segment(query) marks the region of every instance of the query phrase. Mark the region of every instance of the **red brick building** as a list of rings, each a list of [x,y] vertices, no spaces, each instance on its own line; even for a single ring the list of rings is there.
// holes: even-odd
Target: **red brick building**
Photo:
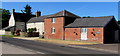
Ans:
[[[76,15],[65,10],[62,11],[51,15],[46,16],[48,17],[44,19],[44,38],[49,39],[56,39],[69,40],[84,41],[96,42],[103,43],[108,43],[118,41],[119,38],[117,37],[115,37],[115,33],[118,32],[119,26],[118,28],[118,24],[117,24],[115,19],[114,16],[110,16],[98,17],[82,18]]]
[[[81,40],[94,42],[105,43],[112,43],[118,41],[119,41],[119,37],[116,37],[116,33],[120,31],[117,30],[119,29],[118,25],[115,20],[114,16],[108,16],[104,17],[99,17],[85,18],[78,18],[72,23],[66,26],[65,27],[65,36],[66,40]]]
[[[64,40],[65,38],[65,31],[64,33],[65,29],[64,26],[65,26],[71,23],[77,18],[79,18],[79,16],[73,14],[65,10],[62,11],[57,13],[56,13],[52,15],[46,16],[49,18],[44,19],[44,30],[45,28],[44,33],[44,37],[48,39],[48,38],[51,39],[60,39]]]

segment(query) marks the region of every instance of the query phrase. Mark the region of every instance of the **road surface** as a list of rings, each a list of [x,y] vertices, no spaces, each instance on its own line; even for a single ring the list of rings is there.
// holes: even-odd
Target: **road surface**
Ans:
[[[38,54],[34,52],[33,52],[28,49],[25,49],[11,44],[6,43],[2,43],[2,54]]]
[[[104,51],[93,50],[82,48],[78,48],[67,46],[54,44],[42,42],[33,41],[20,39],[5,37],[3,37],[2,40],[3,42],[12,44],[18,46],[29,49],[35,51],[36,51],[40,54],[115,54],[117,53],[112,53]]]

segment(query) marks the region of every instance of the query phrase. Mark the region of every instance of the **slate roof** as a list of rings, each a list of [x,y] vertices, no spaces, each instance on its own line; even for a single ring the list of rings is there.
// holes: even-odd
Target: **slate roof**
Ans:
[[[45,17],[46,18],[59,17],[66,17],[64,16],[71,17],[78,18],[80,17],[72,13],[65,10],[64,10],[62,11],[61,11],[57,13],[49,15],[42,16],[36,17],[31,18],[27,23],[40,22],[44,22]]]
[[[44,22],[44,19],[48,17],[50,15],[46,15],[44,16],[34,17],[30,19],[27,23],[31,23],[38,22]]]
[[[13,27],[15,26],[8,26],[4,28],[1,30],[5,30]]]
[[[15,21],[18,22],[27,22],[31,17],[35,17],[35,15],[30,15],[23,13],[19,13],[15,12],[13,13]]]
[[[99,17],[85,18],[78,18],[72,23],[64,27],[69,28],[73,28],[71,27],[75,28],[73,27],[79,27],[77,28],[82,27],[103,27],[110,21],[112,21],[110,20],[114,18],[114,16],[107,16],[103,17]]]
[[[72,13],[67,11],[68,10],[64,10],[62,11],[61,11],[52,15],[48,16],[51,17],[59,17],[63,16],[64,18],[64,16],[71,17],[78,18],[80,17]]]

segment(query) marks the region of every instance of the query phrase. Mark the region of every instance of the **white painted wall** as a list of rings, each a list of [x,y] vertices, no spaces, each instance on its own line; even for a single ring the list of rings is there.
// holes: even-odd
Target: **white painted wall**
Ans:
[[[9,26],[15,26],[15,21],[13,13],[12,14],[9,20]]]
[[[5,30],[0,30],[0,35],[5,35]]]
[[[44,29],[44,22],[38,22],[34,23],[27,23],[27,29],[30,28],[36,28],[38,30],[35,32],[39,32],[40,35],[43,35]]]

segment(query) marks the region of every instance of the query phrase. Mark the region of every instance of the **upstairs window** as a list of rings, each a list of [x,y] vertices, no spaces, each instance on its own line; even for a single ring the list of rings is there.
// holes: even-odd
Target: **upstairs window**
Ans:
[[[52,23],[55,23],[56,22],[56,18],[52,18]]]
[[[52,34],[55,34],[55,28],[53,26],[52,30]]]

